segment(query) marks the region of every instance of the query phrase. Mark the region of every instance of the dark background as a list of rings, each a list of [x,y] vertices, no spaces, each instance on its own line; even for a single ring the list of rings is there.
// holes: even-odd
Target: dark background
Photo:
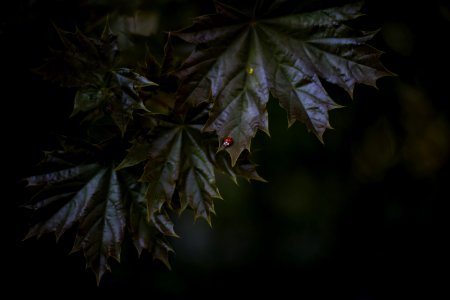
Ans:
[[[71,291],[90,289],[100,291],[110,288],[147,288],[149,293],[178,296],[199,294],[212,295],[236,294],[239,289],[254,292],[294,292],[295,299],[309,293],[344,296],[348,299],[400,299],[419,294],[426,298],[449,292],[448,225],[450,124],[449,69],[450,7],[443,0],[403,4],[392,1],[366,1],[364,18],[360,25],[370,29],[383,28],[370,43],[386,53],[381,57],[386,67],[399,76],[378,80],[378,89],[357,85],[353,102],[339,90],[329,87],[338,102],[347,107],[330,112],[331,124],[336,129],[325,132],[323,145],[299,123],[288,129],[285,114],[275,101],[269,102],[271,138],[259,133],[252,145],[260,173],[270,183],[242,182],[236,187],[230,180],[220,177],[219,184],[225,201],[218,201],[212,230],[203,220],[194,224],[192,215],[187,213],[177,220],[176,229],[181,238],[172,241],[177,254],[171,256],[172,272],[145,254],[139,259],[131,246],[124,247],[121,264],[112,261],[112,273],[107,273],[97,289],[93,272],[84,270],[85,261],[81,253],[69,254],[74,236],[70,231],[56,244],[53,235],[22,241],[28,229],[28,214],[20,207],[29,197],[19,179],[31,174],[43,151],[54,143],[52,134],[74,125],[67,119],[71,112],[73,92],[41,80],[29,70],[39,66],[49,54],[49,47],[59,46],[51,22],[66,30],[96,28],[108,12],[117,21],[116,26],[138,31],[143,29],[129,25],[124,16],[132,17],[136,10],[147,12],[153,29],[149,34],[150,48],[160,49],[164,31],[179,29],[190,24],[192,17],[214,11],[211,1],[94,1],[31,0],[27,1],[2,1],[0,35],[2,85],[3,173],[5,192],[2,197],[4,233],[3,243],[6,281],[2,280],[6,287],[15,287],[15,291],[64,289]],[[322,5],[333,1],[315,1]]]

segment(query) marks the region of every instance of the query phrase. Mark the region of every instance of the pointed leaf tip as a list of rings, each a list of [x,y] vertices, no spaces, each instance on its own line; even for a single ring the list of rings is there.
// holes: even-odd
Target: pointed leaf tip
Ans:
[[[177,33],[190,42],[198,46],[184,64],[178,74],[184,81],[183,95],[190,101],[197,104],[213,97],[213,106],[205,127],[205,131],[215,131],[221,139],[231,135],[235,140],[234,145],[225,149],[229,153],[234,167],[242,151],[250,148],[250,142],[258,130],[268,133],[268,123],[266,106],[270,90],[279,101],[282,107],[287,111],[290,125],[297,120],[306,124],[309,129],[313,131],[323,144],[323,131],[329,127],[328,111],[337,107],[322,85],[320,79],[339,86],[352,95],[355,83],[371,85],[379,78],[389,74],[379,61],[379,51],[366,44],[374,33],[355,30],[347,26],[345,22],[359,17],[363,2],[357,2],[340,7],[285,16],[258,15],[258,26],[254,26],[247,20],[245,15],[227,5],[217,4],[219,14],[203,17],[191,27]],[[215,23],[217,19],[221,20],[220,26]]]

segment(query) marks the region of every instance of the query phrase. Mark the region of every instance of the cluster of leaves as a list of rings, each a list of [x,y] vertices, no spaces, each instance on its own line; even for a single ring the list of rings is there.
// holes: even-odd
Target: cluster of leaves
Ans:
[[[375,33],[352,29],[345,23],[360,16],[361,3],[334,8],[283,15],[279,2],[264,5],[259,2],[251,9],[238,9],[220,2],[216,2],[217,14],[198,17],[190,27],[169,34],[162,62],[157,62],[149,52],[144,62],[138,62],[133,66],[121,66],[117,38],[107,25],[99,39],[89,38],[79,31],[72,33],[57,29],[64,47],[37,70],[44,78],[77,90],[74,102],[73,116],[81,116],[80,124],[87,124],[85,136],[78,140],[62,138],[61,149],[47,153],[42,165],[48,172],[28,178],[28,185],[38,190],[27,207],[36,210],[37,221],[26,237],[39,236],[48,232],[55,232],[57,237],[76,224],[78,230],[73,251],[83,250],[89,267],[95,272],[98,282],[109,267],[108,260],[111,256],[119,261],[121,245],[126,236],[130,236],[139,252],[145,249],[169,266],[168,253],[172,250],[166,237],[176,236],[170,216],[171,212],[181,213],[188,208],[209,223],[214,212],[214,199],[221,199],[215,178],[216,171],[228,174],[234,181],[238,176],[250,180],[262,180],[249,157],[251,140],[259,129],[269,134],[266,104],[271,93],[287,112],[289,124],[300,121],[321,140],[324,130],[329,127],[328,111],[338,107],[324,88],[321,79],[337,85],[352,95],[356,82],[374,86],[377,79],[391,74],[379,63],[380,52],[367,44]],[[180,66],[174,65],[171,36],[175,36],[195,45],[193,52]],[[223,140],[232,137],[232,145],[223,144]]]

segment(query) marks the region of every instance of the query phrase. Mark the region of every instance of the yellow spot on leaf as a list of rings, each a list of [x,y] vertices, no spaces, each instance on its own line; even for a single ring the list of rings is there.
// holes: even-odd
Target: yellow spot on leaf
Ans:
[[[254,69],[250,67],[247,69],[247,73],[250,75],[252,75],[254,73]]]

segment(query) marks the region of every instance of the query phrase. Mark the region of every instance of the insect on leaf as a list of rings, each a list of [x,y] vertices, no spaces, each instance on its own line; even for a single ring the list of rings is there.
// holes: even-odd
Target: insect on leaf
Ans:
[[[196,45],[196,48],[178,72],[178,76],[185,82],[178,95],[194,105],[212,101],[213,106],[204,130],[217,132],[220,141],[229,136],[234,139],[234,145],[225,149],[231,156],[233,166],[244,149],[250,150],[251,141],[258,129],[269,133],[267,111],[266,107],[270,91],[277,98],[280,104],[287,112],[289,124],[300,121],[321,140],[325,129],[330,127],[328,115],[329,110],[339,107],[331,98],[321,83],[321,79],[339,86],[352,95],[355,84],[360,83],[374,86],[379,77],[393,75],[383,67],[379,59],[381,53],[366,43],[376,33],[362,31],[351,28],[345,23],[360,16],[361,2],[340,7],[281,16],[269,10],[240,11],[219,2],[217,14],[198,17],[192,26],[171,34]]]

